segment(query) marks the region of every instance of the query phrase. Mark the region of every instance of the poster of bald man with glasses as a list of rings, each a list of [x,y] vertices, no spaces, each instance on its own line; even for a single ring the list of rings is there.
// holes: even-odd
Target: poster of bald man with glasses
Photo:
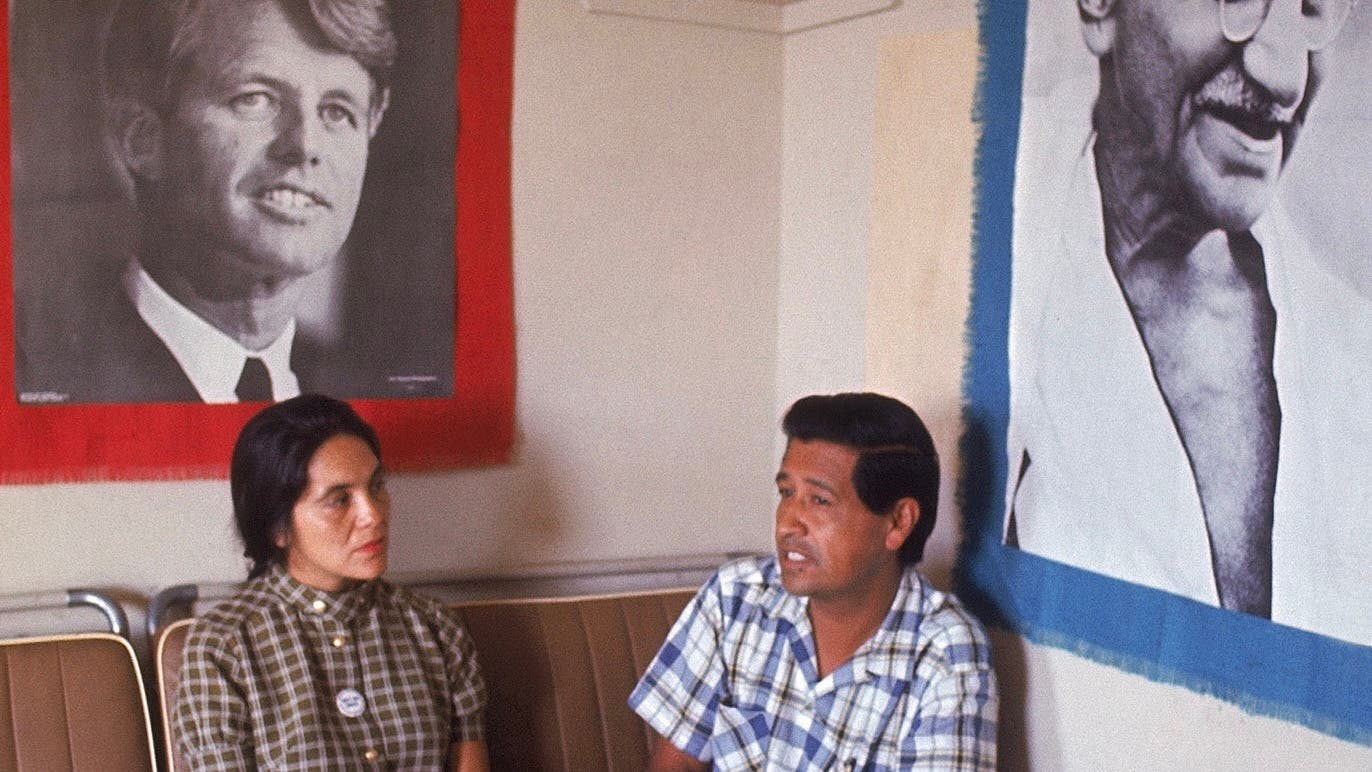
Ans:
[[[1372,533],[1365,514],[1372,495],[1372,232],[1365,210],[1372,174],[1364,143],[1372,124],[1372,8],[1353,0],[1031,0],[1028,7],[1022,110],[1015,182],[1010,327],[1011,416],[1008,432],[1005,543],[1056,561],[1355,643],[1372,646]]]

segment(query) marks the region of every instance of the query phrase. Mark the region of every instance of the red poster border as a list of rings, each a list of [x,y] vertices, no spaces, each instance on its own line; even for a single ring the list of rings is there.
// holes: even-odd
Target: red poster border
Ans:
[[[432,471],[506,462],[513,441],[515,376],[510,185],[510,138],[511,134],[515,0],[461,0],[457,86],[460,111],[456,168],[456,292],[454,396],[448,399],[354,401],[355,408],[376,427],[384,443],[387,466],[401,472]],[[10,109],[8,8],[0,23],[6,53],[0,64],[0,355],[0,483],[203,478],[224,478],[236,432],[261,405],[150,404],[146,405],[19,405],[15,392],[14,319],[12,264]]]

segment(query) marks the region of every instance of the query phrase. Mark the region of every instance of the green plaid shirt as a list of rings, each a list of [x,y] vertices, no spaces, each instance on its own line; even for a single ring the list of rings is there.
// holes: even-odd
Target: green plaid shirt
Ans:
[[[378,580],[343,593],[328,593],[300,584],[279,567],[248,583],[232,598],[197,620],[187,638],[173,725],[178,749],[192,770],[309,769],[348,770],[445,770],[453,742],[482,738],[485,690],[471,639],[452,611],[441,603]]]

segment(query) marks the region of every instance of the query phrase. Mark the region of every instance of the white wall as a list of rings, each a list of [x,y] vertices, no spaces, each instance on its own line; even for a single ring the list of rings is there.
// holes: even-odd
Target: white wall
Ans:
[[[965,223],[921,222],[921,260],[937,261],[914,272],[942,289],[931,298],[927,287],[910,289],[905,320],[897,319],[882,287],[867,287],[874,257],[871,247],[888,237],[874,220],[873,201],[882,202],[879,181],[891,171],[875,164],[891,160],[874,149],[878,123],[878,65],[883,44],[913,35],[931,47],[946,45],[950,37],[975,40],[976,10],[973,0],[907,0],[894,12],[786,38],[785,82],[786,147],[784,156],[777,383],[778,406],[807,391],[877,387],[913,400],[928,420],[943,459],[954,458],[957,437],[956,374],[947,362],[962,362],[965,350],[961,319],[967,296],[953,297],[969,271],[970,243],[950,244],[950,233],[971,234]],[[1001,632],[995,636],[997,666],[1003,682],[1002,767],[1009,769],[1075,770],[1274,769],[1372,769],[1372,750],[1277,720],[1249,715],[1234,705],[1138,677]],[[970,144],[945,142],[923,148],[927,162],[946,170],[948,153],[962,153],[963,191],[929,187],[923,195],[946,199],[935,209],[946,217],[964,217],[972,179]],[[957,538],[953,516],[942,506],[932,554],[925,560],[935,577],[945,576]],[[932,115],[952,109],[946,120],[962,123],[964,99],[952,99],[936,83],[922,109]],[[883,348],[893,322],[916,326],[922,334],[908,350]],[[962,314],[949,312],[949,302],[963,305]],[[931,348],[944,348],[938,357],[926,356]],[[879,278],[892,279],[884,267]]]
[[[552,562],[768,548],[779,411],[802,393],[890,385],[918,396],[946,459],[955,450],[957,406],[946,366],[907,383],[888,380],[890,352],[870,345],[868,267],[871,245],[877,60],[881,42],[895,36],[969,32],[975,28],[974,0],[907,0],[899,10],[786,38],[586,13],[578,0],[522,0],[518,16],[514,142],[514,236],[520,442],[512,466],[396,478],[393,568],[403,570],[507,568]],[[1368,768],[1372,755],[1362,749],[1285,723],[1250,716],[1233,706],[1000,635],[997,642],[1006,694],[1003,747],[1008,768],[1271,768],[1317,759],[1323,768]],[[243,573],[230,528],[225,482],[0,486],[0,593],[94,584],[143,593],[178,581],[234,579]],[[960,353],[963,333],[942,316],[965,300],[944,289],[939,320],[922,344]],[[956,538],[955,517],[944,510],[928,568],[946,578]],[[966,252],[943,251],[939,271],[966,273]]]

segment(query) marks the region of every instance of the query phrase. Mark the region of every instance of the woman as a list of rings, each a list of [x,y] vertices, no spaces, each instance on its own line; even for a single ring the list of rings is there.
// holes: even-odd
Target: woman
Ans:
[[[266,408],[244,426],[233,451],[230,479],[236,525],[251,564],[248,582],[234,597],[197,620],[187,638],[173,726],[179,752],[192,769],[360,769],[487,770],[488,764],[482,726],[485,692],[471,640],[452,612],[439,602],[413,594],[380,578],[387,565],[389,498],[376,433],[345,402],[307,394]]]

